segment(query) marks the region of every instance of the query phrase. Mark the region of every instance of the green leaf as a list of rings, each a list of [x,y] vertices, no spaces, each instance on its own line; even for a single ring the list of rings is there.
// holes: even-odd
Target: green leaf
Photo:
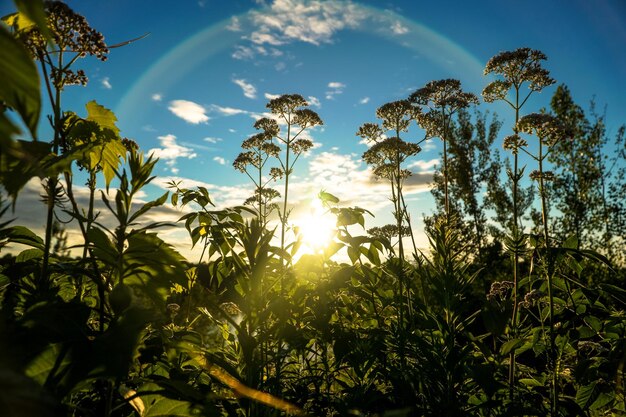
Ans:
[[[151,209],[162,205],[166,202],[169,192],[165,192],[162,196],[155,200],[144,204],[143,206],[130,216],[129,223],[131,223]]]
[[[116,264],[117,255],[117,250],[105,232],[99,228],[91,226],[87,232],[88,239],[91,244],[91,249],[96,258],[108,265],[111,266]]]
[[[614,401],[615,397],[615,393],[613,392],[601,392],[598,396],[596,400],[591,404],[589,408],[592,410],[597,410],[607,405],[613,401]]]
[[[159,307],[163,307],[171,287],[175,284],[186,286],[187,280],[183,263],[184,259],[174,248],[163,241],[155,233],[139,232],[130,234],[127,240],[128,246],[124,253],[124,282],[131,287],[136,287],[145,294]]]
[[[33,137],[37,137],[37,128],[41,110],[40,87],[39,76],[34,62],[23,46],[4,28],[0,28],[0,81],[0,100],[4,100],[6,104],[17,111],[30,131]]]
[[[341,200],[335,196],[322,190],[322,191],[319,192],[318,197],[322,202],[327,204],[330,203],[337,204]]]
[[[142,417],[186,417],[200,414],[198,410],[193,408],[189,402],[181,401],[169,398],[163,395],[165,392],[156,384],[151,383],[141,386],[138,392],[145,406],[145,410]],[[142,394],[142,392],[150,392],[150,394]],[[156,393],[152,392],[159,391]]]
[[[88,115],[87,120],[96,122],[102,129],[108,129],[112,131],[116,136],[119,136],[119,128],[115,124],[117,119],[114,113],[109,109],[97,103],[96,101],[92,100],[86,104]]]
[[[37,27],[46,40],[51,40],[51,35],[48,27],[46,14],[43,0],[13,0],[20,13],[24,15],[32,22],[37,25]]]
[[[595,381],[587,385],[582,387],[577,391],[576,396],[576,402],[583,410],[587,408],[587,406],[590,402],[590,401],[596,397],[596,395],[594,395],[597,382]]]
[[[544,383],[537,380],[533,378],[522,378],[518,381],[528,387],[541,387],[545,385]]]
[[[509,354],[512,350],[520,346],[524,343],[524,339],[512,339],[503,344],[500,350],[500,355],[505,355]]]
[[[34,234],[31,230],[23,226],[14,226],[10,228],[7,235],[9,242],[23,244],[37,249],[44,250],[44,245],[43,240],[38,236]]]

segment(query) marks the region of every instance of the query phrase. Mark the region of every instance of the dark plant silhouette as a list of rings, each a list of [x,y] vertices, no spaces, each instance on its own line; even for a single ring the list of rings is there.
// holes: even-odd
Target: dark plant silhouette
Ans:
[[[467,107],[471,104],[478,104],[478,98],[473,94],[462,91],[460,81],[453,79],[445,79],[430,82],[410,95],[409,101],[422,109],[416,116],[417,123],[426,131],[426,137],[439,137],[443,143],[443,174],[445,209],[446,217],[450,218],[450,211],[448,191],[448,143],[453,115],[459,110]]]

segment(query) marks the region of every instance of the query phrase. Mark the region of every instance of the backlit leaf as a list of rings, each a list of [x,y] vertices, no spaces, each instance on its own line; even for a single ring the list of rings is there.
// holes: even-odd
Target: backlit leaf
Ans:
[[[33,137],[37,137],[37,128],[41,110],[39,75],[33,60],[24,48],[5,28],[0,28],[0,81],[0,100],[4,100],[6,104],[17,111],[30,131]]]

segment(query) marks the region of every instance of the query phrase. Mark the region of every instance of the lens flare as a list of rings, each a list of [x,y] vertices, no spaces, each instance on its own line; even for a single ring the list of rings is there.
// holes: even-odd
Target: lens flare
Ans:
[[[299,235],[302,240],[302,244],[301,251],[308,253],[316,253],[326,248],[333,238],[335,231],[335,218],[329,213],[324,208],[319,200],[315,197],[312,201],[308,212],[294,222],[299,230]]]

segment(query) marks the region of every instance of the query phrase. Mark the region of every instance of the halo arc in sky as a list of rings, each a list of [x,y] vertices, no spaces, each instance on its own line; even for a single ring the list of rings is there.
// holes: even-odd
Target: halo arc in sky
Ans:
[[[135,120],[142,117],[136,110],[142,108],[146,100],[156,92],[165,93],[188,73],[212,56],[229,47],[234,47],[241,39],[241,33],[227,29],[233,21],[231,16],[198,32],[180,43],[165,54],[145,71],[116,105],[116,114],[126,116],[133,115]],[[356,7],[366,18],[381,18],[400,23],[408,31],[400,37],[395,37],[390,34],[378,33],[378,35],[417,53],[455,77],[472,89],[480,88],[484,83],[482,73],[484,66],[478,59],[454,41],[420,23],[406,18],[395,12],[350,2],[351,6]],[[257,10],[254,9],[234,17],[240,21],[249,21]],[[368,25],[360,25],[355,28],[347,28],[341,29],[366,32]]]

